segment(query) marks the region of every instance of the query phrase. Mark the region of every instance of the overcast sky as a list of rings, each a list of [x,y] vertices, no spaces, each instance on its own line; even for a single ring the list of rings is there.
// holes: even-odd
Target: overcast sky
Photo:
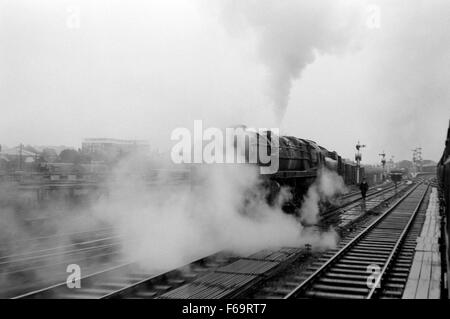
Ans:
[[[64,1],[60,0],[0,0],[0,144],[13,146],[19,143],[39,145],[71,145],[79,148],[83,137],[99,137],[147,139],[157,148],[167,148],[172,129],[182,126],[192,126],[193,119],[203,119],[206,125],[223,127],[238,124],[253,126],[280,126],[283,133],[309,139],[352,159],[357,139],[368,145],[363,156],[364,162],[379,162],[378,153],[384,150],[397,159],[410,159],[412,147],[422,146],[424,158],[437,160],[441,154],[450,117],[450,0],[324,1],[262,0],[254,1],[161,0],[157,1],[109,0]]]

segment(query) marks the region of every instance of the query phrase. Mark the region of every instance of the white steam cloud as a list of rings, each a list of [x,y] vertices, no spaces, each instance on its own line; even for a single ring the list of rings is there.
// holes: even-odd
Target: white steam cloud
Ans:
[[[343,179],[336,173],[326,169],[322,169],[317,179],[310,187],[307,193],[304,197],[300,211],[301,221],[307,224],[317,224],[319,220],[320,207],[320,203],[332,202],[337,196],[346,192],[347,190]]]
[[[168,269],[214,252],[225,250],[240,254],[248,254],[263,249],[285,246],[300,247],[310,243],[314,249],[322,249],[334,246],[337,240],[335,232],[319,233],[315,229],[303,226],[298,217],[284,213],[281,208],[284,203],[292,197],[288,189],[282,189],[273,206],[268,205],[265,198],[266,192],[262,185],[257,167],[247,165],[235,166],[220,165],[216,166],[208,165],[196,170],[192,186],[186,179],[177,184],[167,185],[174,177],[167,174],[156,177],[154,186],[145,186],[142,178],[128,178],[128,183],[115,185],[111,189],[110,195],[98,204],[95,210],[114,225],[125,239],[123,251],[127,259],[140,260],[147,269],[154,270]],[[130,170],[134,170],[136,166],[127,160],[120,171],[121,180],[126,180]]]
[[[275,115],[281,121],[288,105],[290,92],[293,81],[298,78],[305,67],[313,62],[318,54],[333,54],[342,52],[355,44],[355,40],[363,24],[364,11],[360,5],[353,2],[338,0],[307,1],[289,0],[278,1],[262,0],[236,0],[223,2],[223,10],[227,26],[242,29],[250,28],[255,34],[258,44],[258,54],[262,62],[267,68],[269,79],[269,97],[272,101]]]

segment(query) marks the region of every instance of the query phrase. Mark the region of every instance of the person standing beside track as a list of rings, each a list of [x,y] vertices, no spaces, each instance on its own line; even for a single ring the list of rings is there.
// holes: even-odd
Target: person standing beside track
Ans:
[[[363,180],[361,184],[360,185],[360,189],[363,200],[364,201],[365,201],[367,192],[369,187],[367,183],[365,178],[363,178]]]

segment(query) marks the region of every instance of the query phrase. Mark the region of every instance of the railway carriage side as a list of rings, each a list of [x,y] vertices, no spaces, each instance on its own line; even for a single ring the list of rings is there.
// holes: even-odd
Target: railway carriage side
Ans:
[[[445,224],[445,235],[446,253],[447,273],[450,273],[450,239],[449,241],[450,233],[450,225],[449,221],[450,215],[450,122],[448,127],[447,137],[443,154],[437,166],[437,174],[439,193],[440,205],[441,213],[444,218]],[[450,286],[450,278],[446,278],[448,279],[448,283]]]

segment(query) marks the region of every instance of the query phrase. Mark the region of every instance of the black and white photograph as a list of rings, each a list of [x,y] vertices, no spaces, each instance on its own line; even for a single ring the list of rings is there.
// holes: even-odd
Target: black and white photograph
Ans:
[[[318,299],[449,299],[450,135],[450,0],[0,0],[0,299],[69,299],[141,299],[155,307],[159,304],[179,318],[228,317],[259,318],[285,305],[294,310]]]

